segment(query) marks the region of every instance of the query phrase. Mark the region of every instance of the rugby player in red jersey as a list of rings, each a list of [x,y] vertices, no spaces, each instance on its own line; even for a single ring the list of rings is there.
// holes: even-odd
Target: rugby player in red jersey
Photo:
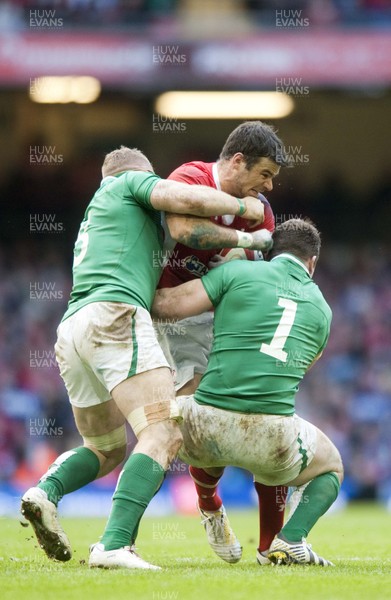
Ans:
[[[234,246],[233,242],[247,232],[263,231],[265,237],[264,252],[269,249],[270,237],[266,231],[273,232],[275,223],[273,212],[263,193],[272,191],[274,178],[278,175],[281,167],[288,164],[284,154],[282,142],[271,127],[259,121],[244,122],[231,132],[223,147],[219,158],[214,164],[197,161],[184,164],[172,172],[168,179],[198,185],[206,185],[241,198],[248,196],[258,197],[264,204],[264,221],[257,225],[239,216],[228,216],[211,217],[210,221],[182,215],[166,214],[168,229],[178,242],[173,245],[158,287],[162,288],[173,287],[190,280],[201,277],[224,260],[216,249],[218,242],[222,248]],[[213,313],[209,312],[202,315],[183,320],[175,324],[158,324],[161,344],[175,370],[177,396],[188,395],[194,393],[206,369],[213,335]],[[194,481],[198,496],[198,507],[202,517],[210,546],[220,558],[231,563],[239,561],[242,553],[241,546],[230,526],[222,501],[217,492],[217,486],[224,469],[216,477],[216,468],[210,473],[205,469],[190,467],[190,474]],[[287,488],[271,487],[255,482],[255,487],[259,498],[260,536],[257,558],[259,564],[268,564],[267,552],[275,535],[282,528]],[[262,252],[246,250],[247,258],[251,260],[262,258]]]

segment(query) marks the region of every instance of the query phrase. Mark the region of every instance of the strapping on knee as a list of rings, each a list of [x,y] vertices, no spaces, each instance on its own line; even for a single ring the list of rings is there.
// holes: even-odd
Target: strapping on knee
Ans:
[[[133,410],[128,416],[127,419],[135,434],[138,437],[141,432],[150,425],[170,419],[180,422],[182,420],[176,400],[169,400],[165,401],[161,401],[148,404]]]
[[[103,451],[110,451],[127,445],[127,441],[126,428],[125,423],[119,427],[113,430],[108,433],[97,436],[83,436],[85,443],[92,446],[98,450]]]

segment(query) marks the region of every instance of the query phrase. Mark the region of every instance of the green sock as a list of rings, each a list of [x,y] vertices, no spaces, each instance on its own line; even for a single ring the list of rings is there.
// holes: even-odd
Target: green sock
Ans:
[[[95,480],[98,474],[100,467],[99,459],[94,452],[87,448],[83,447],[79,447],[61,454],[49,468],[46,474],[40,480],[37,486],[46,492],[49,500],[55,504],[56,506],[63,496],[80,488]]]
[[[137,453],[131,455],[127,461],[120,475],[115,493],[114,492],[112,509],[101,542],[105,546],[105,550],[113,550],[132,544],[137,533],[139,522],[153,496],[159,488],[165,476],[165,470],[155,461],[145,454]]]
[[[285,540],[291,542],[298,542],[307,537],[309,532],[318,520],[328,509],[336,499],[340,488],[340,484],[336,474],[332,472],[329,472],[318,476],[309,482],[304,491],[304,501],[300,501],[296,509],[280,532]]]
[[[136,526],[133,532],[131,542],[131,544],[132,546],[135,542],[137,538],[139,529],[139,526],[142,515],[140,515]],[[163,477],[163,478],[159,486],[155,492],[153,496],[154,497],[159,491],[164,481],[164,480],[167,473],[165,470]]]

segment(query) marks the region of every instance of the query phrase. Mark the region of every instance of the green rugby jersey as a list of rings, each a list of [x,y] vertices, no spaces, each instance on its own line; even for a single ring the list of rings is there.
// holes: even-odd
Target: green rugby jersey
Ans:
[[[104,178],[98,190],[87,207],[74,248],[73,279],[73,286],[69,303],[63,321],[82,307],[92,302],[105,301],[123,302],[143,307],[149,311],[161,272],[160,261],[155,258],[161,254],[163,239],[160,211],[153,209],[150,200],[151,192],[160,178],[152,172],[129,171]]]
[[[263,261],[255,262],[233,261],[212,270],[201,280],[209,298],[215,307],[214,340],[207,369],[195,394],[196,401],[223,409],[247,413],[260,413],[290,415],[295,412],[295,396],[300,382],[309,366],[326,345],[329,334],[331,319],[331,310],[318,287],[313,281],[304,265],[294,256],[284,253],[267,262]]]

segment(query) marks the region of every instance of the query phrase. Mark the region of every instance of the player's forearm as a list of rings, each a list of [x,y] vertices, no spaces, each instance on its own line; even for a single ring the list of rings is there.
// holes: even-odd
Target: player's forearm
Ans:
[[[200,280],[194,280],[173,288],[165,288],[157,290],[155,296],[151,311],[152,316],[156,319],[182,319],[200,314],[212,309],[212,304],[209,299]]]
[[[253,234],[246,233],[218,225],[205,218],[189,217],[181,215],[170,214],[166,214],[166,221],[171,237],[176,241],[188,247],[196,249],[211,249],[243,247],[250,249],[265,251],[269,249],[270,234],[264,230],[262,235],[258,232]]]
[[[178,319],[178,313],[181,314],[180,298],[172,297],[176,295],[175,288],[165,289],[167,288],[157,290],[155,296],[151,309],[151,314],[154,319],[164,320],[167,319]]]
[[[171,229],[169,220],[167,221],[171,236],[175,240],[190,248],[198,249],[229,248],[236,247],[238,242],[238,237],[235,230],[220,226],[207,219],[197,218],[194,217],[189,219],[183,218],[177,221],[175,225]]]
[[[181,214],[187,214],[204,217],[214,216],[218,216],[226,214],[237,215],[243,213],[246,208],[246,204],[244,200],[240,201],[226,193],[206,186],[190,185],[168,180],[162,180],[156,185],[151,194],[151,202],[156,209]]]

